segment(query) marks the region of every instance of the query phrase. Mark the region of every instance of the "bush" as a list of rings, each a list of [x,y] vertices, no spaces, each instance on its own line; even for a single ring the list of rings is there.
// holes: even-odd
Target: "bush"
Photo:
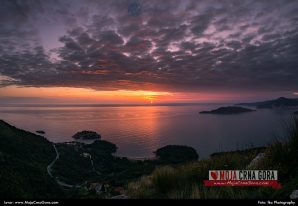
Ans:
[[[114,144],[110,142],[102,140],[97,140],[92,143],[93,144],[88,144],[84,145],[84,148],[90,150],[92,150],[94,153],[105,154],[109,155],[115,153],[117,150],[117,146]]]
[[[199,156],[196,151],[196,150],[191,147],[186,146],[174,145],[170,145],[159,149],[155,152],[156,156],[159,157],[160,161],[162,161],[168,163],[172,163],[174,164],[187,162],[192,161],[197,161],[199,157]]]

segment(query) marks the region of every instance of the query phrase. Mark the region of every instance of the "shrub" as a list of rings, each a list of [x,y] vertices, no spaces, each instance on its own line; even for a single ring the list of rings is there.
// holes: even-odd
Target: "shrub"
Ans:
[[[199,157],[199,156],[196,151],[196,150],[191,147],[187,146],[173,145],[169,145],[162,148],[158,149],[155,153],[157,157],[159,157],[160,160],[167,163],[171,163],[175,164],[180,163],[192,161],[197,161]]]

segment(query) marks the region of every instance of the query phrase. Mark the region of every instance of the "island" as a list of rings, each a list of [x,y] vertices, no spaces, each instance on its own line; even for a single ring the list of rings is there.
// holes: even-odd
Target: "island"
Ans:
[[[265,109],[280,108],[293,108],[298,107],[298,98],[289,98],[281,97],[274,100],[265,101],[261,102],[245,103],[240,103],[235,105],[244,106],[250,106],[262,109],[267,108]]]
[[[90,140],[101,139],[101,135],[93,131],[89,131],[83,130],[85,131],[78,132],[72,136],[72,138],[77,139],[86,140]]]
[[[257,111],[255,110],[250,109],[246,108],[233,106],[229,106],[227,107],[221,107],[217,109],[209,111],[201,111],[200,114],[238,114],[243,113]]]
[[[45,134],[45,131],[41,130],[38,130],[34,132],[37,132],[35,133],[41,134]]]

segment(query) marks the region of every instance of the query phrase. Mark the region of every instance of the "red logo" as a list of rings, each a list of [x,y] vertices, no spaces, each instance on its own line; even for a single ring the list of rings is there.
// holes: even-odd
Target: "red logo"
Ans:
[[[210,173],[212,178],[215,180],[217,180],[218,176],[218,175],[217,171],[211,171],[211,173]]]

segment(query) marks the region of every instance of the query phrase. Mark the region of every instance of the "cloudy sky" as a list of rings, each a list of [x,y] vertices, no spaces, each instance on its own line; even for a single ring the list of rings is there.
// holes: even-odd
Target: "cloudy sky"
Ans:
[[[101,103],[144,102],[142,101],[179,102],[221,101],[258,99],[281,96],[294,96],[298,94],[298,0],[181,0],[54,0],[1,0],[0,9],[0,94],[2,100],[22,100],[45,101],[64,98]]]

